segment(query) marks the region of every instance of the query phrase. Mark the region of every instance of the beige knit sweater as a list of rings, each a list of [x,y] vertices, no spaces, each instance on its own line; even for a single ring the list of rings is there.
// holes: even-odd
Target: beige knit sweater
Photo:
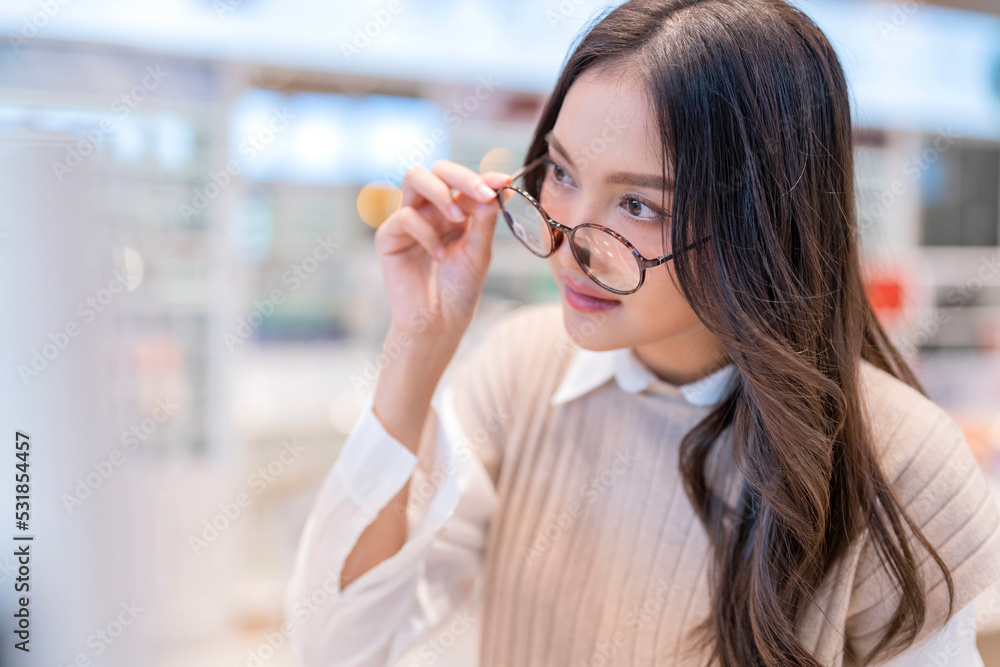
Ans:
[[[486,432],[490,440],[478,450],[498,492],[497,510],[490,524],[483,569],[481,667],[564,665],[704,665],[704,656],[681,654],[691,645],[685,635],[709,613],[709,541],[683,489],[678,466],[678,445],[683,435],[712,408],[687,402],[675,386],[661,381],[634,395],[609,382],[564,405],[549,405],[576,347],[566,332],[559,302],[524,306],[500,321],[452,373],[457,414],[466,432]],[[893,376],[862,360],[864,395],[885,470],[902,502],[951,569],[955,585],[955,612],[1000,577],[1000,511],[957,423],[945,411]],[[800,620],[800,638],[825,664],[850,666],[874,647],[893,611],[897,594],[864,534],[836,562]],[[918,548],[929,597],[929,614],[917,642],[946,623],[946,587],[939,568]],[[729,480],[726,495],[734,505],[741,478],[723,441],[710,465]],[[497,429],[478,428],[498,414],[510,414]],[[623,469],[614,463],[625,455],[636,461]],[[567,511],[576,503],[586,508],[580,513]]]

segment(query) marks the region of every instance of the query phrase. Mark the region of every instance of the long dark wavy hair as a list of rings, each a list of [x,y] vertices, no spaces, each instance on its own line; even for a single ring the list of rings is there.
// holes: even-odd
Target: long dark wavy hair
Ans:
[[[876,318],[864,291],[857,237],[850,102],[842,68],[829,41],[806,15],[780,0],[632,0],[608,12],[578,40],[543,111],[524,163],[547,152],[547,139],[571,84],[589,68],[638,74],[645,83],[662,139],[664,176],[673,175],[672,225],[664,225],[663,242],[678,249],[711,233],[710,243],[674,257],[678,285],[697,316],[720,340],[738,372],[732,393],[682,439],[679,459],[687,493],[713,543],[712,614],[696,631],[715,663],[736,667],[751,665],[820,666],[796,636],[797,611],[804,608],[833,561],[865,528],[900,592],[900,601],[886,634],[869,656],[855,656],[862,664],[910,645],[925,619],[926,603],[914,547],[907,540],[907,528],[943,570],[952,607],[955,589],[948,568],[901,505],[879,465],[860,399],[860,358],[927,394]],[[735,509],[714,493],[705,473],[714,442],[730,426],[735,460],[745,480]],[[543,172],[534,169],[525,186],[538,198]]]

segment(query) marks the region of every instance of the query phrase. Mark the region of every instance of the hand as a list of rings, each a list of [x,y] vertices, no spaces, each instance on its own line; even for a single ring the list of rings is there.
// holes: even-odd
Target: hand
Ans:
[[[497,172],[487,172],[481,175],[450,160],[438,160],[430,171],[422,167],[412,167],[403,179],[400,207],[377,228],[374,243],[380,259],[394,330],[407,333],[415,338],[433,339],[456,345],[469,325],[481,292],[491,258],[491,246],[499,207],[494,189],[510,182],[509,175]]]

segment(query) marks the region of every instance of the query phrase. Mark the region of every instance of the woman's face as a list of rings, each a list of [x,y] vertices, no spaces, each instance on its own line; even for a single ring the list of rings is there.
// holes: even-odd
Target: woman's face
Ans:
[[[635,78],[610,75],[590,69],[571,85],[549,138],[549,155],[554,164],[548,168],[541,190],[541,204],[552,218],[571,228],[583,223],[598,223],[610,228],[628,239],[645,258],[654,259],[670,251],[663,246],[661,226],[667,225],[672,193],[668,168],[666,187],[662,183],[661,139],[641,82]],[[565,239],[556,252],[547,259],[562,297],[565,327],[578,346],[595,351],[630,347],[665,380],[681,384],[698,378],[719,365],[719,340],[699,321],[672,280],[673,261],[646,270],[643,286],[632,294],[618,295],[601,288],[582,271]],[[586,294],[611,300],[609,309],[596,311],[578,308],[579,303],[567,289],[575,285]]]

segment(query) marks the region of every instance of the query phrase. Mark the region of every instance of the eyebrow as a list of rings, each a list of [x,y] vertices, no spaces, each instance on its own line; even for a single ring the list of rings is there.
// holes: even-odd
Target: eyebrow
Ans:
[[[629,172],[612,172],[605,179],[608,184],[627,185],[658,190],[665,190],[673,186],[672,180],[665,181],[661,176],[646,175]],[[544,137],[547,143],[566,160],[570,167],[575,167],[568,153],[555,136],[551,129]]]

